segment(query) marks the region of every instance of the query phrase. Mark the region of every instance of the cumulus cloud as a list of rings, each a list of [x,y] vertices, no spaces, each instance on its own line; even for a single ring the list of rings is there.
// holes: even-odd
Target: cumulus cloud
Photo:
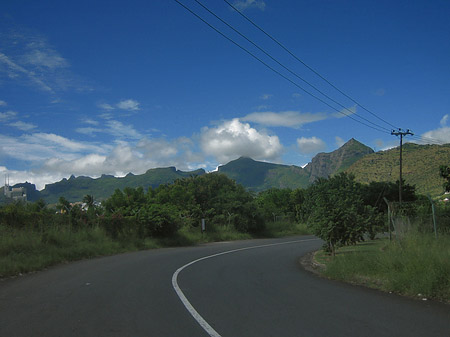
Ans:
[[[297,143],[299,150],[302,154],[310,154],[317,153],[321,151],[325,150],[326,146],[325,142],[317,137],[314,136],[310,138],[302,137],[297,139]]]
[[[446,143],[450,143],[450,127],[445,126],[440,128],[426,132],[422,135],[422,139],[421,143],[430,143],[432,144],[438,142]]]
[[[444,115],[440,122],[440,125],[443,127],[447,125],[447,123],[449,116],[447,113],[446,115]]]
[[[243,121],[253,122],[262,125],[275,127],[280,126],[287,127],[300,128],[302,125],[326,119],[327,115],[324,113],[301,113],[297,111],[286,111],[282,112],[255,112],[248,115],[240,119]]]
[[[253,128],[247,123],[243,123],[236,118],[230,121],[225,121],[216,127],[206,127],[202,129],[200,139],[200,145],[203,151],[206,155],[210,155],[216,158],[222,164],[241,156],[245,156],[260,160],[277,160],[281,155],[283,151],[283,147],[280,142],[278,136],[269,136],[266,132],[257,130]]]

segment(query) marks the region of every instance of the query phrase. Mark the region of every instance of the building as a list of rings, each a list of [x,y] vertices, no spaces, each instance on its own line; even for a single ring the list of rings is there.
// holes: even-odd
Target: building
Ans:
[[[26,187],[17,187],[15,188],[10,186],[9,184],[10,183],[5,181],[4,191],[4,195],[7,199],[11,199],[14,201],[27,201]]]

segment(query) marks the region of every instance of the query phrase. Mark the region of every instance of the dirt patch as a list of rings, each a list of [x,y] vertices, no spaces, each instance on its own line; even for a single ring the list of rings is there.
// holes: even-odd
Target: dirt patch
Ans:
[[[299,259],[299,262],[302,267],[303,268],[308,271],[318,275],[321,275],[321,271],[325,270],[325,265],[318,263],[315,259],[315,255],[318,251],[314,252],[311,252],[303,256]]]

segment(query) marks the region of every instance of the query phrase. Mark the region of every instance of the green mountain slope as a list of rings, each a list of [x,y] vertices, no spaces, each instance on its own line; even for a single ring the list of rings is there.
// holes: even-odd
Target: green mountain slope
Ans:
[[[275,187],[278,188],[290,188],[307,187],[309,176],[301,167],[262,162],[254,160],[250,158],[242,157],[233,161],[232,161],[225,165],[218,167],[218,172],[226,175],[230,178],[241,184],[247,188],[256,192]]]
[[[103,175],[99,178],[95,179],[88,177],[71,177],[52,184],[47,184],[41,192],[39,197],[44,199],[48,203],[56,203],[61,195],[71,202],[76,201],[81,201],[84,196],[88,194],[93,195],[95,200],[100,200],[108,198],[117,189],[123,189],[126,187],[136,188],[141,186],[146,190],[150,187],[155,188],[162,184],[171,183],[177,179],[186,177],[205,174],[205,170],[201,169],[190,172],[185,172],[177,170],[173,167],[161,168],[151,169],[141,175],[134,175],[130,173],[126,177],[117,178],[113,176]]]
[[[450,165],[450,144],[442,145],[420,145],[408,143],[403,145],[403,179],[409,184],[416,185],[417,191],[422,194],[429,194],[433,196],[441,195],[444,191],[442,186],[443,180],[439,175],[439,165]],[[362,158],[349,167],[346,171],[355,175],[357,181],[364,183],[372,181],[385,181],[394,182],[399,179],[399,147],[385,151],[382,151],[368,155]]]
[[[304,169],[309,173],[309,182],[311,183],[319,177],[325,178],[344,171],[357,161],[365,156],[374,152],[372,149],[352,138],[346,143],[338,149],[330,153],[318,153]]]

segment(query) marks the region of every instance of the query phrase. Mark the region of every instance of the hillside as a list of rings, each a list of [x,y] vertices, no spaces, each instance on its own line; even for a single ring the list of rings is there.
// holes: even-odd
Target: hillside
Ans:
[[[372,149],[352,138],[340,148],[330,153],[318,153],[305,168],[309,175],[309,183],[313,182],[320,177],[326,178],[335,174],[346,170],[355,162],[369,154],[375,153]]]
[[[308,184],[309,175],[300,167],[269,163],[257,161],[250,158],[242,157],[220,167],[219,165],[218,172],[226,175],[230,178],[241,184],[250,190],[257,192],[275,187],[278,188],[291,188],[306,187]]]
[[[429,194],[433,196],[441,195],[444,191],[442,185],[444,181],[439,175],[439,165],[450,165],[450,144],[442,145],[419,145],[411,143],[406,143],[403,147],[403,179],[409,184],[416,185],[417,191],[422,194]],[[364,183],[372,181],[385,181],[394,182],[399,179],[399,148],[397,148],[370,154],[362,158],[349,167],[346,171],[355,175],[357,181]]]
[[[117,178],[113,176],[103,175],[99,178],[94,179],[89,177],[76,177],[72,176],[68,179],[64,179],[59,182],[51,184],[47,184],[44,189],[40,192],[39,198],[43,198],[48,203],[56,203],[61,195],[70,201],[78,201],[88,194],[93,195],[95,200],[100,200],[108,198],[117,189],[123,189],[127,187],[135,188],[141,186],[146,190],[150,187],[155,188],[162,184],[171,183],[177,179],[188,177],[192,175],[201,175],[206,173],[203,169],[190,172],[185,172],[177,170],[173,167],[161,168],[151,169],[141,175],[134,175],[130,173],[124,177]]]
[[[306,188],[318,177],[327,177],[343,171],[354,174],[358,182],[366,183],[373,181],[389,181],[394,182],[398,180],[399,164],[399,149],[395,148],[390,150],[374,153],[372,149],[352,138],[340,148],[330,153],[320,153],[304,168],[292,165],[285,165],[256,161],[250,158],[242,157],[218,168],[218,172],[226,175],[248,189],[257,192],[272,188]],[[70,201],[80,201],[87,194],[93,195],[96,200],[107,199],[116,189],[133,188],[141,186],[146,190],[150,187],[155,188],[161,184],[171,183],[175,180],[193,175],[201,175],[207,173],[202,169],[190,172],[180,171],[173,167],[151,169],[141,175],[130,174],[121,178],[105,175],[95,179],[87,177],[71,177],[52,184],[48,184],[43,191],[36,191],[34,185],[27,183],[14,185],[26,187],[29,200],[35,201],[42,197],[47,203],[56,203],[61,195]],[[439,165],[450,165],[450,144],[441,146],[435,145],[420,145],[409,143],[404,145],[403,158],[403,177],[407,183],[416,185],[418,193],[436,196],[443,193],[443,180],[439,175]],[[0,203],[4,201],[3,190],[1,188]]]

